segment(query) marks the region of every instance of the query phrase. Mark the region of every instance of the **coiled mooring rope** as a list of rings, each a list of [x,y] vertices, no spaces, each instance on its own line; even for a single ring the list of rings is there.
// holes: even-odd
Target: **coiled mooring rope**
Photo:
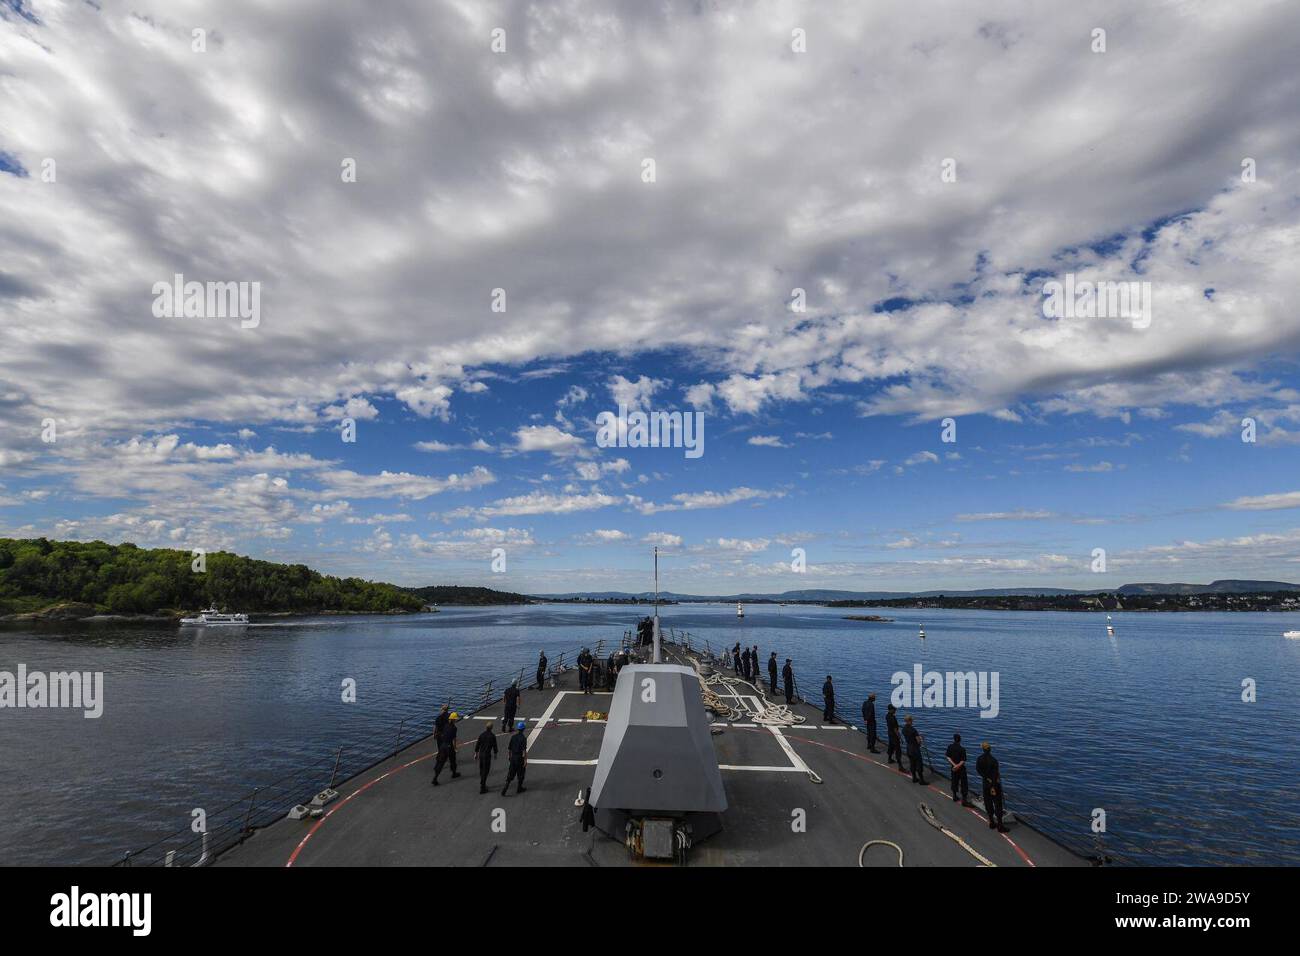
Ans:
[[[804,722],[806,718],[795,713],[788,705],[775,703],[769,700],[760,683],[750,684],[737,677],[729,677],[716,670],[708,674],[703,673],[697,659],[693,663],[701,685],[703,702],[706,708],[714,712],[723,719],[732,720],[742,717],[762,725],[796,725]],[[710,687],[721,687],[738,697],[737,688],[742,684],[755,690],[760,703],[759,710],[753,714],[725,702],[717,692]]]
[[[962,838],[954,832],[940,823],[935,816],[933,810],[923,802],[918,805],[923,818],[928,823],[956,842],[985,867],[994,867],[997,865],[981,854]]]
[[[956,833],[939,822],[931,808],[923,802],[918,804],[918,808],[926,822],[956,842],[984,866],[993,868],[997,865],[981,854]],[[892,841],[881,839],[877,839],[866,842],[860,849],[858,856],[858,866],[863,868],[866,851],[873,845],[882,845],[894,848],[898,854],[898,866],[903,867],[904,852],[901,847]]]
[[[858,859],[858,863],[859,867],[864,867],[864,858],[866,850],[873,845],[883,845],[892,847],[898,852],[898,866],[902,868],[904,854],[902,848],[897,844],[891,841],[880,839],[869,841],[863,845],[859,852]]]

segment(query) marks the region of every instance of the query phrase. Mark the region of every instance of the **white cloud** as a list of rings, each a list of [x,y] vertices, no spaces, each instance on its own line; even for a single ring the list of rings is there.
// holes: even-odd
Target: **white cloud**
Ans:
[[[575,469],[581,479],[588,481],[595,481],[608,474],[620,474],[630,470],[630,464],[627,459],[619,458],[614,460],[605,462],[587,461],[577,463]]]
[[[790,447],[778,436],[770,435],[756,435],[748,438],[747,444],[757,446],[779,448],[786,448]]]
[[[557,406],[561,408],[580,404],[585,401],[589,396],[588,390],[578,385],[571,385],[565,395],[560,398],[557,402]]]
[[[552,425],[537,426],[529,425],[515,431],[516,447],[522,452],[544,451],[559,455],[569,454],[585,444],[583,440]]]
[[[329,406],[322,410],[322,418],[333,421],[349,418],[358,421],[375,419],[379,417],[379,412],[368,400],[358,397],[349,398],[343,405]]]
[[[1269,494],[1265,495],[1240,497],[1224,505],[1224,507],[1236,510],[1276,510],[1300,507],[1300,491]]]
[[[542,514],[562,514],[602,509],[623,503],[625,499],[598,492],[582,494],[559,494],[537,491],[528,494],[500,499],[487,505],[475,508],[464,508],[448,513],[447,517],[485,517]]]
[[[718,549],[725,551],[732,551],[746,553],[756,553],[766,550],[771,544],[770,540],[765,538],[753,539],[725,538],[718,538],[715,542]]]
[[[413,533],[401,537],[401,543],[414,552],[443,559],[481,560],[486,562],[490,559],[494,548],[506,548],[508,557],[512,551],[526,551],[535,547],[536,543],[530,531],[524,529],[483,527],[450,532],[421,535]]]
[[[651,17],[638,8],[522,7],[511,56],[477,70],[486,20],[446,2],[402,12],[401,23],[344,5],[312,19],[311,44],[298,44],[301,24],[263,5],[237,9],[224,20],[219,54],[168,56],[186,37],[172,20],[108,4],[7,24],[2,43],[9,102],[42,105],[7,116],[5,150],[30,169],[58,143],[92,188],[47,189],[37,178],[4,174],[7,360],[23,370],[20,415],[38,422],[47,407],[105,433],[145,422],[313,423],[367,400],[395,397],[419,416],[448,419],[479,365],[548,362],[520,375],[536,379],[583,352],[631,354],[669,342],[708,358],[708,379],[686,389],[689,402],[719,401],[741,415],[835,385],[878,383],[862,411],[923,417],[982,412],[1013,422],[1028,410],[1127,416],[1181,400],[1216,407],[1251,390],[1247,372],[1298,336],[1295,216],[1281,175],[1300,157],[1300,105],[1291,97],[1263,114],[1239,109],[1262,89],[1287,88],[1293,57],[1284,5],[1256,4],[1227,19],[1211,4],[1184,4],[1175,18],[1115,0],[1064,11],[1011,2],[991,30],[986,12],[952,0],[924,18],[889,17],[847,0],[818,4],[800,20],[810,35],[841,38],[806,57],[781,56],[762,30],[738,29],[727,11]],[[1037,270],[1073,269],[1081,278],[1129,279],[1136,259],[1157,296],[1151,329],[1100,320],[1044,321]],[[178,272],[262,281],[264,314],[258,329],[151,316],[151,284]],[[358,185],[299,175],[353,143],[388,142],[382,167],[361,156]],[[1260,181],[1245,187],[1212,143],[1269,142]],[[1062,50],[1057,37],[1087,34],[1101,20],[1141,56],[1108,56],[1104,71],[1085,44]],[[638,158],[652,150],[662,160],[653,216],[639,215]],[[1143,143],[1094,161],[1097,131],[1127,129],[1141,115]],[[861,100],[862,57],[872,62],[872,124],[844,124],[842,103]],[[939,183],[938,161],[961,143],[959,183]],[[644,402],[660,383],[617,375],[620,389]],[[509,276],[509,310],[489,313],[487,291]],[[787,308],[794,284],[808,289],[809,312],[795,317]],[[997,104],[1020,104],[1014,130],[997,121]],[[1187,141],[1187,115],[1216,136]],[[775,4],[759,2],[754,21],[785,16]],[[157,222],[204,223],[204,229],[158,231]],[[1144,225],[1192,209],[1144,239]],[[475,121],[443,135],[471,102]],[[592,229],[635,217],[636,230]],[[1119,233],[1113,249],[1087,246]]]
[[[643,375],[632,381],[621,375],[613,375],[607,384],[614,405],[625,405],[630,409],[647,409],[652,402],[655,392],[668,383]]]
[[[638,502],[638,511],[647,515],[665,512],[702,509],[722,507],[741,502],[784,497],[785,493],[780,491],[767,491],[741,486],[726,492],[715,492],[681,493],[673,495],[669,504],[657,504],[650,502]]]
[[[476,467],[466,474],[450,474],[445,479],[408,473],[383,471],[372,476],[343,469],[322,472],[318,477],[325,487],[321,494],[326,499],[345,497],[352,498],[405,498],[420,500],[449,490],[462,491],[481,487],[494,481],[494,476],[486,468]]]
[[[1045,520],[1057,517],[1055,513],[1044,510],[1018,510],[1006,512],[965,513],[956,515],[956,520],[964,522],[985,521],[1009,521]]]
[[[650,545],[667,548],[673,548],[680,547],[683,542],[683,538],[679,535],[662,532],[654,532],[646,535],[642,538],[643,542]]]

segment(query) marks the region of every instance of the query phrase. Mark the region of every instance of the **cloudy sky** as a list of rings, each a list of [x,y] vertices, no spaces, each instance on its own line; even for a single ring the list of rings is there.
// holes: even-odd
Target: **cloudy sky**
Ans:
[[[0,533],[221,549],[402,583],[473,583],[532,592],[648,588],[650,546],[665,547],[665,586],[682,591],[1072,586],[1244,576],[1300,581],[1300,179],[1300,14],[1284,2],[917,3],[773,2],[308,3],[297,0],[0,0]],[[681,448],[600,448],[595,419],[621,402],[631,409],[704,413],[705,454],[689,459]],[[1149,282],[1149,322],[1126,315],[1045,315],[1045,286],[1070,282]],[[179,274],[189,283],[258,283],[257,318],[160,311],[157,286]]]

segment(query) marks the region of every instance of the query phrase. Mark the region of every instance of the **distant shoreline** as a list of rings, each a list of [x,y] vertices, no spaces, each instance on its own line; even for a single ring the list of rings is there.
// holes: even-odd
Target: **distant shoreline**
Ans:
[[[945,595],[829,600],[746,601],[756,614],[767,608],[822,608],[847,611],[898,609],[914,611],[948,611],[1116,613],[1277,612],[1300,611],[1300,594],[1293,591],[1225,592],[1186,594],[1139,594],[1093,593],[998,595]],[[653,598],[642,595],[607,595],[588,597],[548,597],[512,593],[477,587],[437,586],[406,592],[417,599],[394,607],[352,610],[321,608],[266,609],[230,606],[229,610],[247,612],[256,622],[291,617],[379,615],[400,616],[436,612],[439,607],[509,607],[526,606],[635,608],[648,610],[656,604]],[[0,623],[104,622],[174,624],[196,612],[172,607],[131,612],[84,601],[55,599],[43,607],[32,607],[33,597],[27,607],[0,616]],[[729,606],[732,601],[709,598],[694,601],[680,595],[657,602],[660,607]],[[889,623],[890,619],[874,613],[845,615],[845,619],[871,623]]]

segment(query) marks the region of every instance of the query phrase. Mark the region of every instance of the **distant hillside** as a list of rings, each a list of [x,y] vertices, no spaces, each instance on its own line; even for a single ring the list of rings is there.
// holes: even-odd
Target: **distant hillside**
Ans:
[[[301,564],[290,565],[261,561],[225,552],[208,552],[204,573],[192,571],[192,552],[167,549],[142,549],[133,544],[110,545],[100,541],[86,542],[54,541],[39,539],[0,539],[0,615],[38,611],[56,604],[77,603],[85,606],[85,613],[149,614],[201,609],[211,606],[244,612],[419,612],[423,602],[393,585],[325,576]]]
[[[1170,584],[1127,584],[1118,589],[1119,594],[1159,594],[1174,595],[1263,593],[1300,590],[1300,585],[1281,582],[1269,581],[1225,579],[1215,581],[1207,585],[1174,583]]]
[[[417,597],[425,604],[468,605],[490,605],[523,604],[531,603],[532,599],[521,594],[482,587],[450,586],[445,585],[403,589]]]
[[[1300,585],[1273,581],[1224,579],[1204,585],[1145,583],[1123,585],[1119,588],[1077,589],[1031,586],[966,590],[886,591],[860,591],[825,589],[807,589],[773,593],[736,593],[725,595],[700,595],[661,591],[660,600],[682,603],[698,602],[791,603],[829,603],[851,601],[872,601],[943,597],[953,598],[1002,597],[1016,596],[1033,597],[1102,594],[1139,595],[1254,594],[1300,591]],[[540,600],[562,600],[585,599],[608,601],[653,600],[654,592],[615,592],[608,591],[537,595]]]

